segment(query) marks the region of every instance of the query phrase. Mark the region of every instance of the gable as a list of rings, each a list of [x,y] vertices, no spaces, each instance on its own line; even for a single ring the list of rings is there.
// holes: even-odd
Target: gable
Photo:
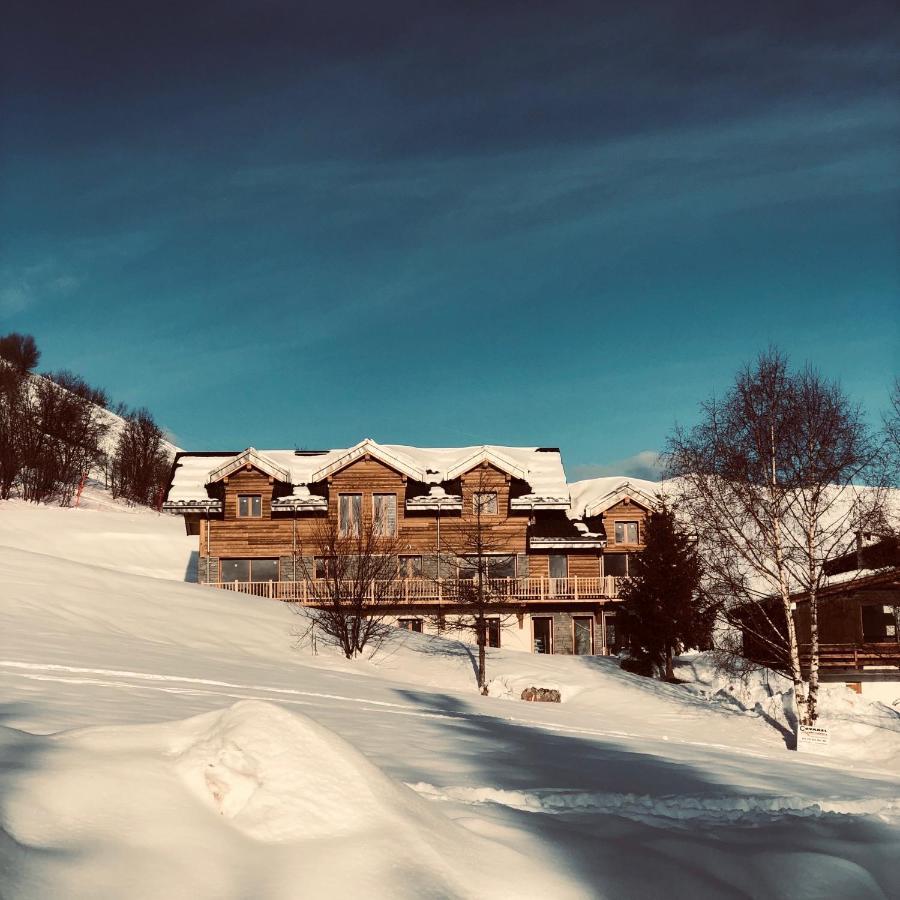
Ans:
[[[387,467],[402,475],[417,481],[426,481],[426,472],[408,460],[367,438],[327,465],[314,472],[310,479],[310,483],[321,481],[334,476],[338,472],[361,459],[375,459]]]
[[[207,484],[214,484],[239,471],[254,469],[263,474],[278,481],[288,484],[292,483],[290,473],[251,446],[231,460],[210,471],[208,475]]]

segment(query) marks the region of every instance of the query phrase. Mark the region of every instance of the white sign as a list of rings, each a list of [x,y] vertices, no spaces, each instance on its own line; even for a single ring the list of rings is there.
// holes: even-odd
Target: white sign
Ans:
[[[816,726],[809,726],[799,725],[798,729],[796,749],[801,752],[821,752],[826,751],[830,743],[830,738],[828,729]]]

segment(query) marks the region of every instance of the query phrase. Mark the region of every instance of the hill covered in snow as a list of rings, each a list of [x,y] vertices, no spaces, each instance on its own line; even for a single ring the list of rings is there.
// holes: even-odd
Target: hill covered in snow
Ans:
[[[741,690],[713,680],[702,659],[682,661],[687,685],[664,685],[621,672],[614,660],[489,651],[490,698],[475,690],[470,647],[449,640],[397,631],[375,657],[349,662],[326,646],[297,639],[306,615],[280,603],[183,583],[195,545],[178,518],[111,506],[73,510],[0,502],[0,675],[4,697],[0,781],[0,881],[4,898],[75,898],[514,897],[896,897],[895,857],[900,848],[900,714],[884,706],[836,697],[825,709],[838,738],[831,757],[807,757],[790,750],[789,717],[777,684]],[[515,699],[530,684],[560,689],[562,704],[528,704]]]

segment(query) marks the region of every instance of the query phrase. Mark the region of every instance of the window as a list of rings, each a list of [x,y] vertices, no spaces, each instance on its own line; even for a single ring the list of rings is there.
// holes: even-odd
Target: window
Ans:
[[[619,544],[625,543],[632,544],[638,544],[639,534],[638,522],[632,521],[616,521],[614,526],[615,532],[615,541]]]
[[[630,554],[626,553],[609,553],[603,555],[604,575],[620,577],[624,577],[629,574]]]
[[[568,556],[565,554],[551,554],[549,557],[549,574],[551,579],[563,579],[568,577]]]
[[[278,581],[278,559],[248,559],[221,559],[221,582]]]
[[[496,579],[505,578],[516,578],[517,557],[513,554],[484,554],[482,560],[484,569],[483,573],[486,578]],[[463,558],[459,562],[459,579],[475,579],[478,571],[478,558],[473,556]]]
[[[577,616],[573,617],[574,639],[574,653],[577,655],[591,655],[593,652],[593,616]]]
[[[890,605],[874,604],[864,604],[861,608],[863,635],[863,642],[879,642],[892,641],[896,640],[897,622],[894,615],[894,607]]]
[[[401,578],[421,578],[423,574],[422,556],[402,555],[399,558],[399,574]]]
[[[498,497],[497,492],[475,492],[473,495],[473,511],[475,514],[490,515],[498,515]]]
[[[493,648],[500,648],[500,619],[497,617],[486,618],[487,634],[486,632],[487,646]]]
[[[359,536],[361,515],[362,494],[339,494],[339,533],[341,537],[354,536]]]
[[[238,495],[238,517],[252,517],[256,518],[261,517],[261,495],[256,494],[252,495]]]
[[[422,633],[423,629],[423,623],[421,619],[413,618],[402,618],[398,620],[399,627],[417,633]]]
[[[373,494],[373,526],[375,534],[384,537],[395,537],[397,532],[397,494]]]
[[[325,579],[329,577],[331,567],[330,564],[331,560],[327,557],[315,557],[314,562],[314,575],[315,579]]]

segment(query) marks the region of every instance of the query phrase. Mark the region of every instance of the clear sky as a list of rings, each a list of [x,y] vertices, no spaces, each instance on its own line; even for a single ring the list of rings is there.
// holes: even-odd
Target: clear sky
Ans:
[[[0,331],[31,331],[43,350],[43,367],[73,369],[127,403],[148,406],[185,449],[343,446],[367,436],[386,442],[449,445],[487,442],[560,446],[571,475],[617,469],[643,473],[641,452],[660,449],[674,421],[691,422],[699,400],[726,387],[737,367],[774,341],[798,363],[811,360],[877,416],[900,364],[900,109],[897,96],[900,22],[891,2],[738,3],[391,2],[13,3],[0,30]]]

